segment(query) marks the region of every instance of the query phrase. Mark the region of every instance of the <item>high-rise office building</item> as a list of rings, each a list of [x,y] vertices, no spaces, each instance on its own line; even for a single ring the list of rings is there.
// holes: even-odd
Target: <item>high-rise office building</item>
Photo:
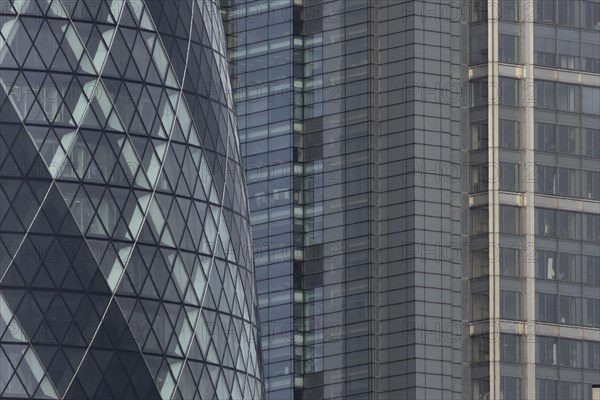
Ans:
[[[225,55],[224,32],[215,1],[102,0],[98,1],[39,0],[0,1],[0,397],[4,399],[261,399],[263,390],[247,201]]]
[[[588,399],[600,381],[600,118],[600,3],[596,0],[475,0],[471,1],[333,0],[223,1],[232,81],[249,190],[267,391],[270,399]]]
[[[592,386],[600,384],[600,18],[600,3],[596,0],[571,1],[561,0],[503,1],[475,1],[470,4],[468,70],[470,93],[468,118],[462,125],[471,133],[468,144],[470,173],[469,202],[471,246],[470,297],[471,367],[468,391],[473,398],[570,399],[592,399]]]

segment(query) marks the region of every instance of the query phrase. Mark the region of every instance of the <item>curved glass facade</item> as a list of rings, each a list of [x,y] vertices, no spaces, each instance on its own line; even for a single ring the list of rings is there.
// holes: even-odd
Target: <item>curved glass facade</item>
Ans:
[[[71,0],[0,0],[0,397],[48,399],[260,399],[263,393],[253,265],[251,260],[247,199],[242,170],[218,5],[213,0]]]

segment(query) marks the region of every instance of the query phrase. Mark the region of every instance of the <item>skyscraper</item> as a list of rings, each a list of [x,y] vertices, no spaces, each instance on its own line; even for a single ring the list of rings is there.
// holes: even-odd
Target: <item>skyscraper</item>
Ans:
[[[600,3],[596,1],[503,1],[475,1],[470,5],[468,65],[471,90],[467,125],[471,133],[469,160],[471,175],[469,194],[471,225],[471,276],[469,293],[471,306],[471,358],[470,381],[473,398],[572,399],[592,399],[592,386],[600,384],[600,174]]]
[[[590,399],[593,385],[599,385],[600,355],[600,230],[600,105],[600,3],[596,0],[477,0],[464,2],[379,0],[296,0],[262,1],[225,0],[225,19],[238,123],[248,178],[267,391],[270,399],[437,399],[448,398],[499,399]]]
[[[215,1],[102,0],[98,1],[38,0],[0,1],[0,397],[47,399],[260,399],[263,391],[258,334],[254,272],[251,255],[247,202],[225,55],[224,34]]]

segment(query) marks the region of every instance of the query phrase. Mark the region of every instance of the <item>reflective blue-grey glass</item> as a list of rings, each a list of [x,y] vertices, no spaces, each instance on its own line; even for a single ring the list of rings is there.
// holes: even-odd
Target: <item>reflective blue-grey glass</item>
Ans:
[[[0,0],[0,398],[71,399],[258,399],[264,397],[253,260],[250,251],[249,213],[227,65],[225,38],[217,1],[209,0]]]

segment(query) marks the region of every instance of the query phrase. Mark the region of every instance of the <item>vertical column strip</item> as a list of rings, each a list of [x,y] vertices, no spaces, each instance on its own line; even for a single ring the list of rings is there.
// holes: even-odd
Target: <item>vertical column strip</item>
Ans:
[[[500,399],[500,360],[499,321],[500,313],[499,264],[497,248],[500,242],[499,227],[499,181],[496,177],[495,171],[499,164],[499,119],[498,115],[499,109],[499,93],[498,32],[499,8],[499,0],[489,0],[488,5],[488,182],[489,236],[489,325],[490,349],[489,353],[490,383],[490,398],[495,399]]]
[[[535,226],[534,179],[525,179],[522,183],[524,194],[524,207],[521,227],[523,247],[525,254],[521,259],[525,290],[524,314],[525,320],[524,342],[525,383],[522,387],[523,399],[536,399],[535,340],[535,258],[531,250],[535,250],[534,232]],[[521,17],[521,59],[523,63],[522,98],[523,105],[520,132],[520,147],[522,151],[522,177],[530,177],[534,167],[534,103],[532,95],[534,88],[534,9],[535,5],[533,0],[521,0]]]

